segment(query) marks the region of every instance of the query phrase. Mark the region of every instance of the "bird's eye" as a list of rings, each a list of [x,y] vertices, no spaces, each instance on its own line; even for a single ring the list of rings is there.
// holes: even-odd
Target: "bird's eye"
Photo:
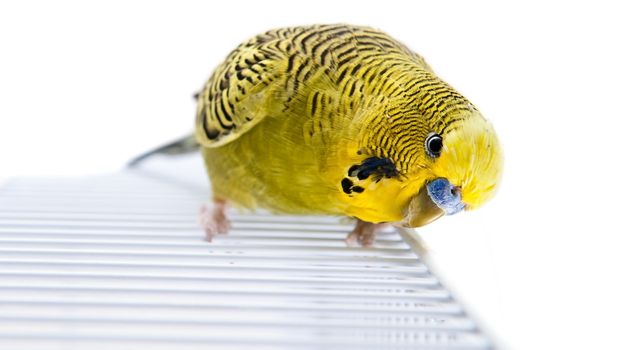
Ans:
[[[435,133],[431,133],[426,139],[425,143],[426,151],[430,157],[435,158],[439,157],[443,146],[442,139],[442,137]]]

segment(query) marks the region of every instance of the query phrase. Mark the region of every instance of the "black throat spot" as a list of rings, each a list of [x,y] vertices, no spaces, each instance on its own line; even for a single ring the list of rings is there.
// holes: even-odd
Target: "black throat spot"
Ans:
[[[395,165],[391,159],[387,158],[369,157],[360,164],[357,164],[350,167],[348,171],[348,176],[352,177],[356,177],[360,180],[365,180],[371,176],[376,182],[383,178],[390,178],[397,177],[399,173]]]

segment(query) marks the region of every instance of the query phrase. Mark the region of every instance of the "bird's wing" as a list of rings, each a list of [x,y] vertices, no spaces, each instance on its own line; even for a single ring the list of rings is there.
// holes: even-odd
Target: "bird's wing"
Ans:
[[[212,148],[221,146],[235,140],[256,125],[269,114],[267,106],[271,105],[269,100],[273,98],[273,93],[283,81],[282,77],[287,68],[288,61],[276,46],[277,41],[267,39],[263,43],[260,36],[251,41],[241,45],[229,55],[225,62],[218,67],[198,97],[198,105],[196,119],[196,139],[203,147]]]

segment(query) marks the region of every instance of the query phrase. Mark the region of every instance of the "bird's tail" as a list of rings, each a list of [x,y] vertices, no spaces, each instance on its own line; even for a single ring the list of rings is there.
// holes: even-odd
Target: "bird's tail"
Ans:
[[[136,157],[130,161],[127,165],[129,167],[134,167],[148,158],[154,155],[160,154],[173,155],[177,155],[189,153],[199,150],[199,143],[195,139],[194,133],[186,136],[147,152]]]

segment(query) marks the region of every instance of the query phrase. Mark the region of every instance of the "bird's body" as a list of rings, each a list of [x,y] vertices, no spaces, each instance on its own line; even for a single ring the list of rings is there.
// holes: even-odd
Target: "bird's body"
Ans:
[[[421,57],[384,33],[370,28],[345,25],[318,25],[273,30],[253,38],[237,47],[215,71],[198,98],[196,137],[201,146],[216,198],[249,208],[261,207],[284,213],[347,215],[369,222],[412,222],[413,200],[433,179],[441,177],[459,185],[466,207],[476,207],[491,195],[500,173],[500,152],[494,130],[469,101],[436,76]],[[440,147],[441,139],[443,154],[430,153],[430,147]],[[457,142],[464,143],[461,147],[451,149]]]

